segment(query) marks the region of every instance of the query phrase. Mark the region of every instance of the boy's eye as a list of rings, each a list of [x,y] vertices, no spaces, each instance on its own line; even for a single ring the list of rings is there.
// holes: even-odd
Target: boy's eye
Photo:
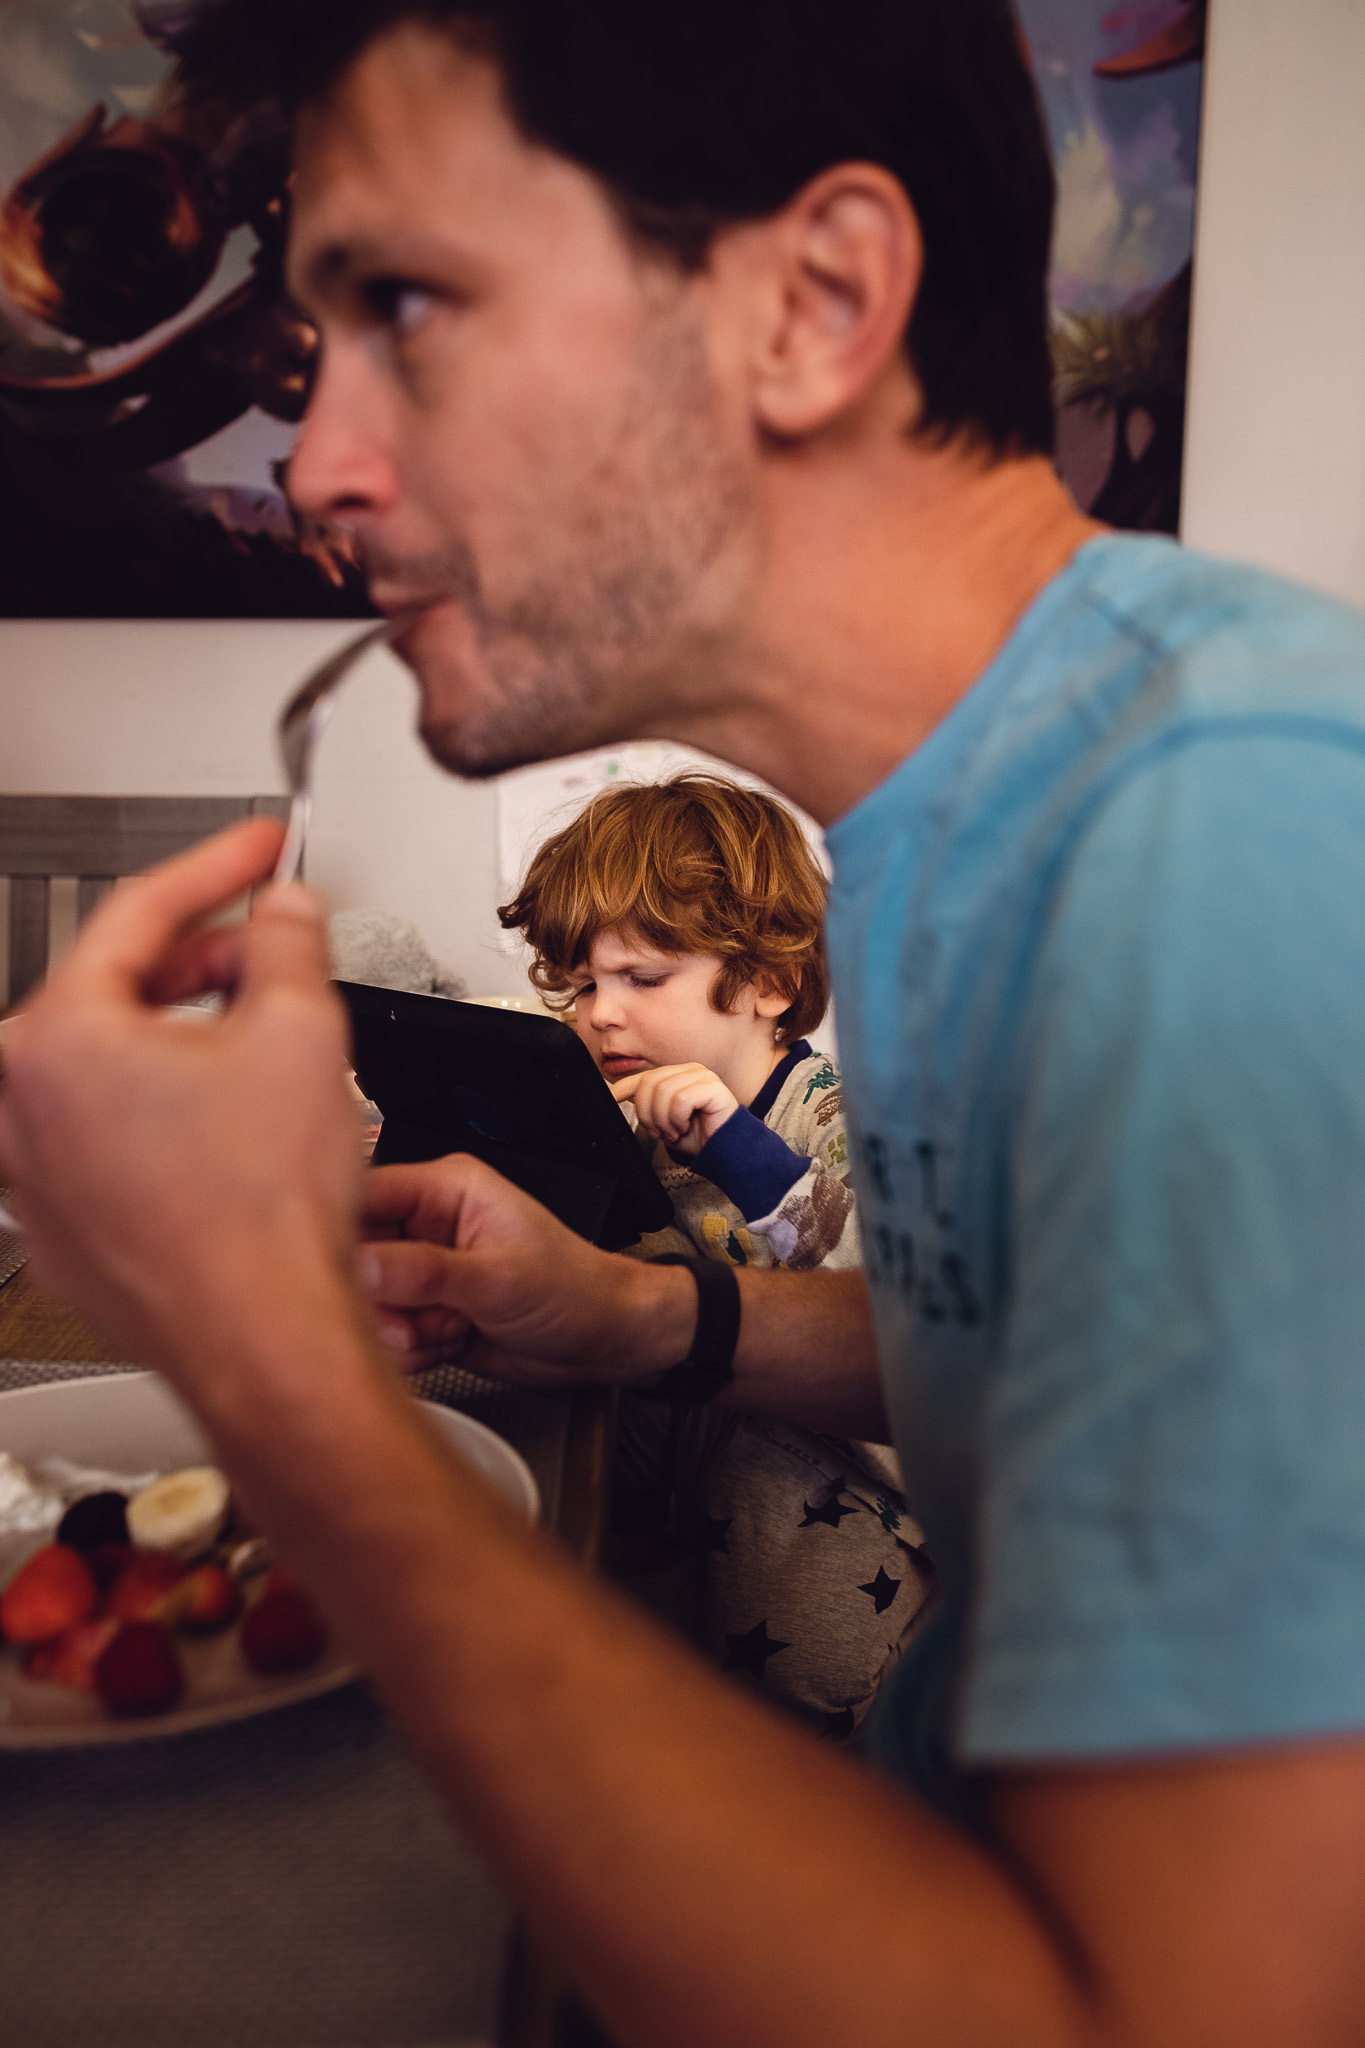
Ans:
[[[595,992],[596,982],[588,981],[576,986],[573,991],[573,997],[575,1001],[585,996]]]
[[[662,986],[667,977],[663,975],[648,976],[641,974],[632,973],[629,978],[632,986],[639,988],[654,988]]]

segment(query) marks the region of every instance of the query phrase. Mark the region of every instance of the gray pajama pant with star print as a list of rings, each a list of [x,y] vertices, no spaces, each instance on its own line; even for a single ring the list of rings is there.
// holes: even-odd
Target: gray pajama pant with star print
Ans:
[[[618,1479],[631,1488],[672,1490],[673,1533],[703,1570],[705,1642],[723,1668],[834,1741],[852,1740],[931,1600],[933,1578],[921,1532],[878,1463],[892,1464],[886,1454],[789,1425],[708,1409],[681,1409],[626,1393],[621,1402],[617,1454]]]

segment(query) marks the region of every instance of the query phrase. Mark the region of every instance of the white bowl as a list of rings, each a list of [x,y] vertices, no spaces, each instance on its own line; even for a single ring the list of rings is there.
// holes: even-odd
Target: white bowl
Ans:
[[[360,1675],[342,1647],[331,1644],[320,1662],[305,1672],[272,1678],[256,1674],[243,1662],[235,1627],[213,1638],[177,1640],[187,1678],[184,1704],[170,1713],[139,1720],[109,1720],[97,1698],[62,1686],[26,1679],[16,1649],[0,1647],[0,1748],[44,1748],[146,1740],[261,1713],[344,1686]],[[50,1383],[0,1394],[0,1448],[25,1465],[52,1455],[75,1463],[128,1474],[173,1470],[212,1461],[199,1425],[162,1379],[148,1372]],[[434,1403],[421,1405],[452,1447],[530,1522],[539,1516],[539,1493],[531,1472],[515,1449],[479,1421]]]

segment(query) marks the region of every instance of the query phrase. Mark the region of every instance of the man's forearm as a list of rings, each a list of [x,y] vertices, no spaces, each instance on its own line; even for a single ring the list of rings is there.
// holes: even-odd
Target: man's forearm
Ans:
[[[627,2048],[831,2047],[854,2025],[864,2048],[952,2048],[994,2040],[1021,2048],[1076,2040],[1078,2000],[1045,1933],[991,1862],[914,1804],[813,1744],[722,1683],[517,1521],[421,1426],[420,1415],[356,1342],[354,1321],[336,1321],[286,1357],[272,1329],[235,1340],[231,1390],[196,1366],[195,1379],[227,1467],[375,1679],[436,1780],[585,1993]]]
[[[861,1270],[792,1271],[776,1269],[740,1271],[741,1319],[732,1380],[717,1398],[717,1405],[798,1424],[814,1430],[871,1442],[891,1442],[869,1298]],[[656,1376],[685,1357],[697,1324],[697,1284],[684,1267],[645,1264],[617,1255],[592,1254],[584,1296],[597,1293],[594,1340],[580,1349],[575,1378],[626,1385]],[[512,1365],[504,1351],[481,1348],[470,1356],[497,1374]],[[555,1373],[523,1357],[513,1375],[544,1381]]]
[[[688,1271],[594,1249],[481,1163],[458,1156],[415,1166],[378,1168],[369,1179],[361,1276],[393,1338],[417,1365],[445,1356],[453,1344],[475,1369],[524,1384],[563,1385],[569,1380],[629,1384],[658,1375],[686,1356],[696,1327],[697,1287]],[[739,1273],[743,1309],[733,1382],[723,1397],[727,1404],[834,1434],[888,1442],[870,1306],[861,1270],[773,1270]]]
[[[828,1433],[882,1444],[891,1440],[878,1364],[870,1301],[861,1271],[819,1270],[798,1273],[779,1270],[746,1271],[739,1276],[743,1310],[734,1381],[720,1398],[721,1403]]]

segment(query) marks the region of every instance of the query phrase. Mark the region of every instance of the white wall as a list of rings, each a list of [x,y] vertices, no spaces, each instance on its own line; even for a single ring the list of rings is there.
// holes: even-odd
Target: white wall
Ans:
[[[0,623],[0,790],[13,793],[245,794],[282,788],[272,735],[278,707],[309,663],[356,629],[312,622]],[[457,783],[430,764],[413,731],[415,692],[405,669],[378,651],[364,661],[344,687],[319,757],[316,807],[309,848],[309,875],[337,909],[367,904],[415,921],[433,949],[479,993],[516,993],[524,986],[520,970],[499,944],[495,917],[496,801],[492,786]]]
[[[1365,0],[1211,0],[1198,223],[1183,531],[1190,544],[1270,567],[1365,604]]]

